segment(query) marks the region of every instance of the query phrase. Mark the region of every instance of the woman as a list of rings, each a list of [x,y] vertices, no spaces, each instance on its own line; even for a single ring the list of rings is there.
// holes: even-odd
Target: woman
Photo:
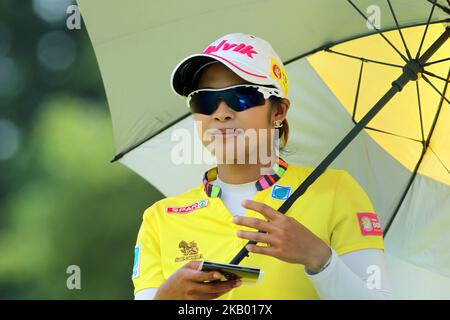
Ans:
[[[282,148],[286,145],[289,131],[286,118],[290,103],[287,97],[289,83],[282,62],[269,43],[252,35],[236,33],[219,38],[199,54],[191,55],[179,63],[172,74],[172,87],[177,94],[187,97],[187,102],[197,124],[198,132],[203,145],[215,155],[218,165],[206,172],[200,185],[180,195],[160,200],[145,211],[136,246],[133,278],[136,299],[341,299],[349,298],[366,299],[381,299],[390,297],[383,254],[384,247],[381,230],[371,202],[363,190],[349,174],[342,170],[328,169],[284,215],[276,210],[311,172],[313,168],[288,164],[279,156],[277,149],[280,138]],[[255,240],[257,244],[248,245],[249,257],[243,260],[242,265],[260,267],[266,274],[258,285],[243,284],[236,280],[218,282],[210,281],[221,277],[218,273],[197,270],[201,259],[228,263],[249,240]]]

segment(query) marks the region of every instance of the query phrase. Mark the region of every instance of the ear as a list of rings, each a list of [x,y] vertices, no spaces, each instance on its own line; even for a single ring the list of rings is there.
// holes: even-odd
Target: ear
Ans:
[[[290,100],[286,98],[282,98],[276,103],[274,103],[274,105],[272,109],[271,118],[271,122],[276,121],[274,120],[279,120],[283,121],[286,117],[288,111],[290,107]]]

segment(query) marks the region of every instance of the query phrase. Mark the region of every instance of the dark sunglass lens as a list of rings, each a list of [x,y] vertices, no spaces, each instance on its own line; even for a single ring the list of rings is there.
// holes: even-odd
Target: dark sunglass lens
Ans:
[[[249,108],[262,105],[265,103],[264,95],[255,88],[251,87],[238,87],[233,89],[234,91],[233,105],[232,107],[237,111],[243,111]]]
[[[235,88],[228,89],[221,91],[201,91],[193,95],[190,101],[190,106],[191,112],[209,115],[213,114],[217,107],[218,101],[222,99],[226,101],[227,105],[236,111],[243,111],[253,107],[263,105],[265,102],[264,96],[257,88],[251,87],[237,87]]]
[[[195,113],[199,113],[207,115],[211,115],[215,110],[217,106],[217,101],[216,94],[215,92],[207,91],[202,91],[193,95],[190,101],[190,106],[191,112]]]

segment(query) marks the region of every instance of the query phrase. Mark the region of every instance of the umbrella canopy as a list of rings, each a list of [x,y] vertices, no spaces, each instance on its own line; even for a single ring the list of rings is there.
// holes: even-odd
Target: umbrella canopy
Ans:
[[[195,135],[192,141],[192,154],[186,157],[188,165],[172,162],[172,154],[182,132],[194,132],[193,121],[183,100],[170,90],[169,79],[174,66],[187,55],[201,51],[213,40],[227,33],[240,32],[254,34],[269,41],[285,62],[291,85],[289,95],[292,105],[288,115],[291,130],[286,161],[316,167],[341,140],[371,109],[402,73],[407,62],[420,57],[444,33],[449,17],[450,7],[447,1],[395,0],[245,1],[214,2],[210,1],[135,1],[78,0],[97,57],[111,111],[116,149],[115,158],[142,176],[168,196],[179,194],[199,184],[203,172],[215,162],[203,149]],[[450,113],[448,84],[450,65],[450,41],[440,43],[429,59],[418,81],[409,83],[396,94],[330,166],[350,172],[371,197],[384,228],[390,230],[385,238],[394,293],[401,298],[450,298],[450,156]],[[202,155],[202,163],[195,164],[195,155]]]

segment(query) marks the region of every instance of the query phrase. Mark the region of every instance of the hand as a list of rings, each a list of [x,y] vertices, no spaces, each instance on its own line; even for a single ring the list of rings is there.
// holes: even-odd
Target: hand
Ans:
[[[243,207],[249,209],[260,212],[267,220],[238,216],[234,217],[234,222],[239,225],[250,227],[259,230],[255,232],[240,230],[236,232],[238,237],[259,242],[264,243],[268,246],[259,246],[255,244],[250,244],[245,247],[249,252],[271,256],[290,263],[294,263],[303,264],[309,271],[316,272],[326,263],[331,254],[331,250],[328,245],[295,219],[285,215],[275,210],[266,204],[245,199],[242,203]]]
[[[190,261],[175,272],[165,281],[157,291],[154,297],[155,300],[205,300],[217,298],[234,288],[239,286],[242,283],[238,280],[210,282],[204,282],[207,281],[213,281],[219,279],[221,276],[220,272],[214,271],[199,271],[198,268],[200,264],[200,261]]]

